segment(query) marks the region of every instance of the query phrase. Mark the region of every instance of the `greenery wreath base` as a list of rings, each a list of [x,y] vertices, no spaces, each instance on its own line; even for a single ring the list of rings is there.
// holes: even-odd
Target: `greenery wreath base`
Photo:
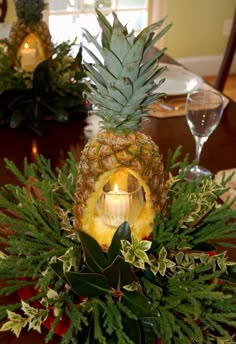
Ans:
[[[180,148],[173,154],[169,152],[166,168],[166,176],[167,202],[165,215],[157,213],[154,220],[152,238],[139,241],[125,221],[117,230],[108,251],[104,252],[97,242],[85,232],[76,230],[73,225],[73,210],[77,173],[77,163],[71,153],[62,169],[53,171],[49,160],[40,155],[35,163],[28,163],[25,158],[23,172],[19,171],[13,162],[6,159],[6,167],[18,177],[20,186],[6,185],[0,189],[0,205],[1,241],[3,249],[0,253],[0,278],[6,282],[0,292],[1,296],[18,292],[21,297],[21,302],[0,306],[0,319],[5,319],[0,331],[12,331],[18,338],[24,329],[40,331],[43,325],[49,329],[44,343],[49,343],[55,334],[61,334],[61,344],[85,343],[152,344],[163,342],[163,344],[216,343],[233,343],[236,324],[235,298],[236,294],[236,263],[228,260],[226,251],[221,248],[228,245],[227,238],[236,238],[236,211],[231,208],[232,202],[220,203],[219,198],[227,189],[226,184],[230,180],[223,177],[220,183],[209,177],[189,183],[184,180],[183,172],[188,164],[188,156],[179,162]],[[63,329],[60,327],[62,323],[67,326]],[[179,172],[173,175],[177,168]]]

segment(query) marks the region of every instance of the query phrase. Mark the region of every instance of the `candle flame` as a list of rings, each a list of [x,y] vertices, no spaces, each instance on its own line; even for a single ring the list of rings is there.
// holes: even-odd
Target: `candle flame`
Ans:
[[[117,184],[115,184],[114,187],[114,192],[117,193],[118,193],[119,189]]]
[[[25,49],[28,49],[29,47],[28,43],[25,43],[24,46]]]

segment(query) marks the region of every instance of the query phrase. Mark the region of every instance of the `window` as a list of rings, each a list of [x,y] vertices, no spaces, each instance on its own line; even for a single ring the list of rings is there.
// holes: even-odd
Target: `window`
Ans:
[[[100,1],[86,0],[48,0],[48,8],[46,22],[47,20],[54,43],[59,43],[68,40],[74,40],[77,36],[77,42],[82,42],[82,28],[88,29],[90,33],[96,36],[99,35],[100,29],[97,22],[94,9],[97,8],[103,12],[107,16],[108,20],[112,21],[112,11],[115,11],[123,24],[127,24],[128,30],[132,30],[133,29],[138,32],[147,25],[148,19],[148,0],[104,0]]]

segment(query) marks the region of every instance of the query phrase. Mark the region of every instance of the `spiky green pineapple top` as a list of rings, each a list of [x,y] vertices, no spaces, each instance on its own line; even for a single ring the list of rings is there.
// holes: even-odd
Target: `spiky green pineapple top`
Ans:
[[[89,49],[85,47],[84,48],[94,60],[94,64],[85,63],[88,77],[93,81],[88,84],[90,90],[87,95],[89,101],[96,106],[96,113],[103,121],[103,128],[107,130],[121,134],[126,134],[135,131],[139,128],[141,123],[147,116],[149,109],[149,105],[156,101],[163,94],[155,92],[159,85],[154,80],[163,72],[163,68],[159,68],[157,63],[164,50],[158,51],[144,63],[144,58],[147,53],[154,45],[167,31],[171,27],[170,23],[157,34],[154,32],[162,26],[164,19],[145,28],[139,35],[135,37],[134,32],[129,33],[123,24],[119,20],[115,12],[113,15],[113,24],[112,26],[101,12],[97,11],[98,22],[102,30],[102,41],[100,45],[94,37],[85,29],[84,34],[87,40],[94,44],[101,56],[101,60]]]
[[[42,13],[43,11],[47,6],[44,0],[15,0],[15,4],[16,14],[18,18],[19,19],[23,21],[28,25],[32,25],[38,22],[42,19],[43,15]]]

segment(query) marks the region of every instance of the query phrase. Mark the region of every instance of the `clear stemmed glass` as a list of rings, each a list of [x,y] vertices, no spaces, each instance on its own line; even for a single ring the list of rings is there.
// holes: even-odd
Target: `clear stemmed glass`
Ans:
[[[216,128],[222,116],[223,112],[223,96],[219,93],[215,91],[207,90],[199,90],[188,93],[186,101],[186,116],[188,125],[196,143],[196,151],[195,160],[197,161],[197,165],[193,166],[187,173],[185,177],[186,180],[191,180],[203,176],[208,176],[212,173],[207,169],[198,165],[203,147],[208,138]]]

